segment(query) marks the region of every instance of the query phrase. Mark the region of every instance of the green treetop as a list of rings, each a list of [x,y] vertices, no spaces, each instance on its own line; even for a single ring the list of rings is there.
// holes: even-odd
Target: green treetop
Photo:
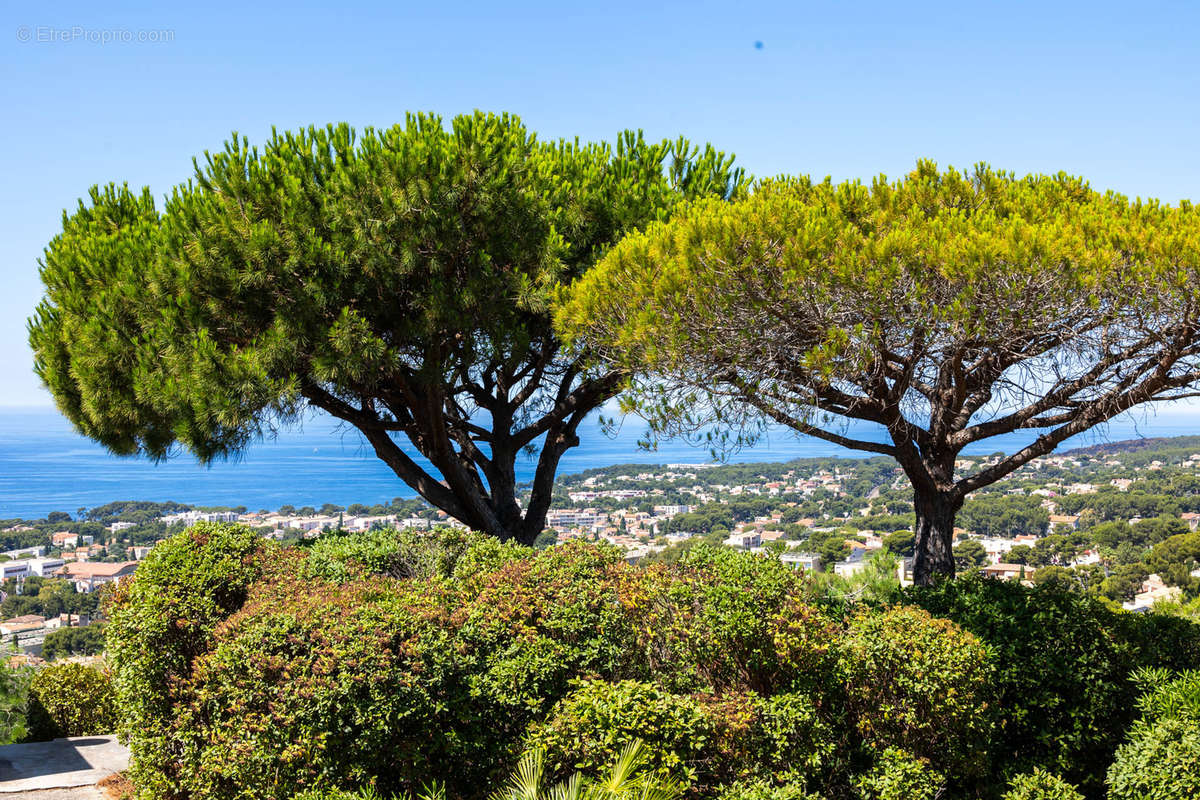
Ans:
[[[551,325],[548,300],[559,285],[580,275],[622,234],[668,214],[684,198],[735,196],[744,183],[728,156],[684,141],[651,143],[627,131],[612,145],[538,141],[515,117],[478,114],[455,118],[448,129],[435,116],[409,116],[405,125],[359,133],[345,125],[274,134],[261,151],[236,136],[221,150],[197,162],[194,180],[173,190],[160,213],[150,193],[112,185],[93,189],[46,249],[41,272],[47,293],[29,325],[37,372],[75,427],[117,453],[167,457],[181,445],[203,461],[232,456],[278,425],[296,421],[309,406],[357,427],[379,457],[427,501],[477,530],[530,544],[542,529],[557,466],[585,416],[616,393],[624,378],[618,369],[589,369],[577,354],[565,352]],[[538,453],[531,497],[524,510],[516,498],[515,460],[526,452]],[[433,467],[427,470],[400,445],[405,438]]]
[[[716,424],[744,441],[771,421],[837,444],[893,456],[913,484],[917,517],[914,573],[918,583],[955,571],[951,546],[955,517],[969,492],[994,482],[1065,440],[1139,404],[1193,395],[1200,373],[1200,213],[1188,202],[1176,207],[1096,192],[1080,179],[1061,175],[1018,177],[981,166],[968,174],[922,161],[905,180],[834,184],[801,178],[766,181],[741,203],[692,202],[678,216],[625,239],[567,293],[557,317],[561,330],[604,360],[642,374],[630,397],[658,434],[682,434]],[[1040,435],[1018,451],[959,475],[955,463],[960,451],[987,438],[1032,428]],[[873,426],[881,435],[857,437],[846,423]]]

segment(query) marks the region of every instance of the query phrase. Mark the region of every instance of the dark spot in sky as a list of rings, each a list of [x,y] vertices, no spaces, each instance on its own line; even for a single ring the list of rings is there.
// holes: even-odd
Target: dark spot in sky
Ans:
[[[754,47],[759,50],[762,50],[764,45],[762,41],[755,41],[754,43]]]

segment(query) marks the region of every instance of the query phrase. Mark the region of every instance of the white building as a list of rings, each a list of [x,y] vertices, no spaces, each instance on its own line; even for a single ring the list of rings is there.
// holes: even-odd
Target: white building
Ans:
[[[746,549],[761,546],[761,534],[756,530],[747,530],[733,533],[723,542],[728,546]]]
[[[182,523],[190,525],[200,522],[236,522],[240,517],[239,513],[230,511],[220,512],[205,512],[193,510],[165,515],[159,519],[167,524]]]
[[[45,577],[53,576],[56,571],[65,565],[65,561],[60,558],[42,558],[29,561],[30,571],[33,575]]]
[[[780,555],[780,561],[791,568],[814,572],[820,570],[820,558],[818,554],[809,552],[786,551]]]

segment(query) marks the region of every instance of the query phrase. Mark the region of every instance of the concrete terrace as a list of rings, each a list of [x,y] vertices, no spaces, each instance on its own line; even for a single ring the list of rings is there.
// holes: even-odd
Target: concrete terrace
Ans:
[[[128,768],[129,750],[117,742],[115,736],[93,736],[62,739],[44,742],[0,746],[0,800],[89,800],[101,797],[102,793],[95,787],[98,782]]]

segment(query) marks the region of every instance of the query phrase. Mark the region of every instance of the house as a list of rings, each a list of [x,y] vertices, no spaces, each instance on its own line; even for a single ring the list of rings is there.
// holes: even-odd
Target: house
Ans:
[[[723,542],[728,546],[746,549],[759,546],[761,545],[761,535],[754,529],[733,533]]]
[[[1030,578],[1035,572],[1034,568],[1028,565],[1005,563],[1001,562],[996,564],[987,565],[981,569],[981,573],[986,576],[1004,580],[1024,580]]]
[[[30,568],[30,561],[24,560],[19,561],[11,561],[0,564],[0,582],[11,579],[16,579],[19,583],[32,574]]]
[[[809,552],[786,551],[780,555],[780,561],[793,569],[797,569],[814,572],[820,570],[820,558],[818,554]]]
[[[0,634],[7,636],[35,630],[40,630],[44,628],[46,623],[46,618],[43,616],[30,614],[11,618],[0,623]]]
[[[52,534],[51,539],[52,544],[55,548],[64,549],[73,549],[79,544],[79,534],[69,531],[60,531]]]
[[[849,577],[867,568],[870,562],[864,559],[848,560],[835,563],[833,570],[836,575],[843,577]]]
[[[46,618],[39,615],[24,615],[0,622],[0,634],[6,638],[6,645],[11,642],[21,653],[39,655],[47,632],[50,628],[46,624]]]
[[[1050,515],[1049,520],[1052,530],[1054,526],[1062,525],[1068,527],[1074,530],[1078,529],[1079,516],[1075,515]]]
[[[134,559],[138,561],[143,560],[149,553],[152,549],[152,546],[133,546],[128,550]]]
[[[1141,589],[1131,601],[1127,601],[1122,604],[1124,609],[1136,612],[1146,612],[1158,601],[1179,601],[1182,597],[1182,591],[1179,587],[1167,586],[1158,574],[1151,574],[1142,584]]]
[[[72,581],[80,592],[91,592],[105,584],[115,582],[131,575],[135,572],[137,565],[136,561],[109,563],[97,562],[75,562],[64,565],[56,574]]]
[[[46,546],[34,546],[6,551],[0,554],[6,556],[10,559],[40,558],[46,554]]]
[[[1180,515],[1182,520],[1188,525],[1191,531],[1196,531],[1198,526],[1200,523],[1200,513],[1194,512],[1185,512]]]
[[[51,576],[60,568],[66,564],[62,558],[39,558],[30,561],[30,572],[34,575],[45,577]]]

